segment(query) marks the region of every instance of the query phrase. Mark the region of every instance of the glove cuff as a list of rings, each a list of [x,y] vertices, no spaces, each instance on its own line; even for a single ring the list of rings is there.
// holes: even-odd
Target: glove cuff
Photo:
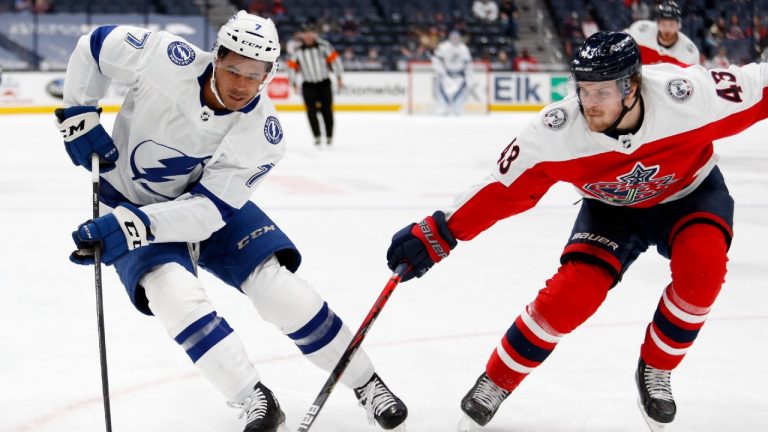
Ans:
[[[57,119],[57,126],[63,137],[66,142],[70,142],[88,133],[95,128],[100,125],[100,117],[98,111],[93,107],[81,107],[84,108],[90,108],[93,110],[90,110],[67,116],[67,110],[64,110],[64,118]]]
[[[433,213],[432,217],[435,221],[440,234],[443,238],[448,244],[451,250],[455,248],[458,243],[448,227],[445,215],[443,211],[438,210]]]
[[[124,203],[114,209],[113,213],[125,237],[128,250],[132,250],[142,246],[149,244],[149,241],[154,239],[150,229],[150,221],[147,215],[138,208],[130,204]]]

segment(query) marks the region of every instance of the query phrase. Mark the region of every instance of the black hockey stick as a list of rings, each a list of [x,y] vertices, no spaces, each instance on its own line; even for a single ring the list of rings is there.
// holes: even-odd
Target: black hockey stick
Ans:
[[[378,316],[409,266],[405,263],[401,263],[396,268],[383,290],[374,304],[355,335],[345,351],[313,403],[299,425],[298,432],[307,432],[311,427],[352,358],[360,346],[366,334]]]
[[[106,432],[112,432],[111,418],[111,414],[107,365],[104,318],[103,307],[102,284],[102,278],[101,245],[97,244],[94,247],[94,266],[96,301],[97,320],[102,386],[106,428]],[[92,206],[93,220],[99,217],[99,155],[93,152],[92,157],[92,167],[91,171],[92,177]]]

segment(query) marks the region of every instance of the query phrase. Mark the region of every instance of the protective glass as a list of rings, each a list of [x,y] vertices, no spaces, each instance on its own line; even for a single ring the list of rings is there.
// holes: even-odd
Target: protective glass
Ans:
[[[217,68],[234,77],[243,77],[254,82],[261,82],[267,79],[274,65],[275,64],[253,59],[239,58],[231,59],[226,57],[226,60],[217,60]]]
[[[624,93],[620,89],[620,85],[619,80],[611,80],[613,81],[589,82],[584,81],[575,83],[575,89],[581,105],[585,106],[606,105],[611,105],[621,101],[625,97]]]

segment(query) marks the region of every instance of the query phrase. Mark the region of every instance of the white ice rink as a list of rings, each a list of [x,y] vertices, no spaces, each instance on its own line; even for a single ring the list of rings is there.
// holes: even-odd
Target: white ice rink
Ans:
[[[337,114],[337,139],[333,149],[318,152],[312,147],[305,114],[287,113],[281,117],[289,144],[288,153],[252,197],[300,247],[304,260],[298,274],[310,281],[354,332],[390,276],[384,256],[391,235],[403,226],[449,204],[455,195],[480,178],[531,114],[509,114],[456,118],[410,117],[399,114]],[[92,268],[69,264],[70,231],[90,215],[90,175],[70,164],[50,115],[0,116],[0,229],[0,432],[76,432],[104,430]],[[537,208],[497,224],[471,242],[461,243],[451,256],[423,278],[399,286],[363,344],[385,380],[409,406],[409,432],[451,432],[460,417],[459,402],[481,372],[492,349],[521,310],[554,272],[577,211],[577,194],[567,185],[554,187]],[[768,431],[768,200],[768,122],[717,145],[723,171],[736,202],[735,233],[725,287],[695,345],[672,378],[679,415],[668,432]],[[633,376],[644,330],[668,281],[668,263],[651,251],[640,257],[595,316],[563,340],[551,356],[507,399],[486,432],[641,432],[646,429],[637,409]],[[200,376],[186,355],[155,320],[134,311],[112,268],[105,268],[103,282],[114,431],[240,432],[243,424],[214,388]],[[207,274],[202,275],[213,303],[243,339],[264,380],[280,400],[293,431],[328,376],[303,359],[292,342],[262,320],[244,297]],[[313,428],[314,432],[373,431],[350,390],[338,385]],[[115,116],[104,116],[109,130]]]

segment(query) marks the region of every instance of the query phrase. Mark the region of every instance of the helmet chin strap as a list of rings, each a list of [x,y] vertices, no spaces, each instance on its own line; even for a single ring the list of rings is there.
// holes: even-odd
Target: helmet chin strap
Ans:
[[[638,102],[641,96],[640,96],[639,91],[636,96],[634,101],[630,107],[624,106],[625,97],[622,101],[622,110],[617,119],[605,130],[601,132],[608,135],[613,134],[617,129],[619,125],[627,113],[629,113],[635,106]]]

